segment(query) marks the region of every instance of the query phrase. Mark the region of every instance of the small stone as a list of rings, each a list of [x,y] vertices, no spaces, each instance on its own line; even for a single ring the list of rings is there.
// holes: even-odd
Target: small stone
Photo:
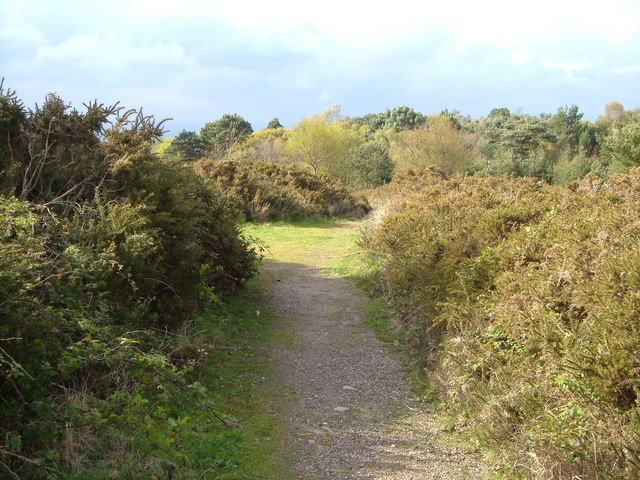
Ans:
[[[337,412],[345,412],[351,409],[347,408],[349,407],[339,406],[337,408],[336,406],[333,410]]]
[[[345,390],[353,391],[357,391],[357,389],[355,387],[347,385],[343,386],[342,388]]]

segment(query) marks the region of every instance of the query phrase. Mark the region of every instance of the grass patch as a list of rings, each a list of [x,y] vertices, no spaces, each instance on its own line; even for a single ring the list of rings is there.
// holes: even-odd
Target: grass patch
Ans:
[[[327,269],[327,273],[338,273],[348,259],[357,255],[359,250],[356,244],[360,227],[362,222],[350,220],[333,220],[322,218],[308,218],[287,222],[282,221],[269,223],[245,223],[243,230],[244,234],[257,240],[264,250],[265,259],[288,263],[304,263],[308,265]]]
[[[269,327],[269,315],[263,306],[262,287],[258,281],[252,281],[241,295],[228,302],[220,312],[212,312],[210,317],[202,320],[209,325],[205,333],[218,345],[208,363],[200,372],[199,378],[213,392],[215,405],[219,412],[233,419],[231,428],[219,422],[214,426],[209,445],[196,438],[194,453],[200,459],[212,450],[218,452],[217,458],[218,466],[210,478],[223,479],[284,479],[291,478],[282,468],[283,462],[279,457],[282,433],[282,426],[278,421],[279,413],[272,398],[275,393],[265,380],[270,367],[266,353],[270,342],[276,341]]]
[[[377,338],[387,343],[392,343],[399,340],[397,331],[393,327],[393,317],[390,312],[384,298],[372,298],[367,304],[365,313],[366,317],[365,324],[372,328],[375,331]]]
[[[131,449],[134,453],[120,465],[113,465],[92,477],[96,479],[113,478],[114,473],[118,478],[142,479],[157,478],[217,480],[260,479],[264,480],[289,479],[280,457],[282,432],[279,413],[273,398],[276,393],[265,381],[270,367],[266,353],[273,338],[269,327],[270,321],[269,314],[263,309],[262,286],[254,279],[243,292],[223,305],[195,318],[189,332],[194,349],[205,349],[209,354],[191,374],[190,380],[201,387],[197,404],[188,396],[160,411],[148,405],[141,405],[147,425],[140,435],[132,439]],[[142,471],[136,466],[147,457],[154,457],[154,462],[144,461],[146,468]]]

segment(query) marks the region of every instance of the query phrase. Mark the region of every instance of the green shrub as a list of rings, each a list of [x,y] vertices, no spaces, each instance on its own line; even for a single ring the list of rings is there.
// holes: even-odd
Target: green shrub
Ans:
[[[188,167],[160,160],[153,152],[153,143],[161,132],[160,124],[138,112],[90,104],[85,114],[70,109],[59,98],[50,96],[42,107],[10,125],[8,141],[17,146],[10,157],[2,157],[3,191],[20,197],[0,195],[0,385],[2,440],[0,447],[0,475],[24,478],[68,478],[119,457],[150,465],[159,462],[170,446],[172,436],[165,431],[178,428],[168,411],[172,405],[208,396],[188,375],[200,356],[189,345],[189,337],[181,334],[185,321],[240,286],[256,272],[258,255],[239,231],[237,206],[213,182],[207,181]],[[149,445],[136,445],[126,437],[147,437],[154,453],[145,460],[141,450],[149,450]],[[0,108],[15,101],[0,90]]]
[[[362,190],[375,188],[390,182],[393,177],[394,165],[391,159],[388,149],[383,145],[373,142],[369,142],[352,148],[344,159],[341,178],[342,177],[346,185],[352,190]]]
[[[196,170],[206,178],[212,179],[227,192],[234,196],[246,219],[250,220],[285,219],[292,219],[308,216],[325,216],[348,215],[361,216],[369,211],[369,206],[365,199],[356,199],[339,183],[326,176],[314,174],[289,166],[284,166],[269,162],[244,162],[240,161],[228,162],[202,160],[196,164]]]

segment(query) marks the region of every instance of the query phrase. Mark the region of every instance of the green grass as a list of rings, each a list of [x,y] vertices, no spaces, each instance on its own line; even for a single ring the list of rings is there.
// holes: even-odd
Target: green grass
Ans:
[[[208,356],[193,373],[191,381],[197,382],[203,387],[197,403],[188,396],[178,400],[165,411],[154,411],[145,429],[131,441],[135,453],[121,463],[94,475],[94,479],[117,478],[143,479],[158,478],[217,480],[286,480],[294,478],[284,469],[285,462],[281,459],[283,427],[275,398],[279,388],[266,379],[270,369],[267,353],[272,342],[280,340],[271,331],[269,313],[264,307],[262,288],[258,280],[253,280],[236,297],[196,318],[190,329],[193,344],[208,351]],[[146,469],[138,468],[144,462]]]
[[[283,437],[282,415],[278,408],[277,396],[282,394],[281,389],[268,378],[270,369],[268,353],[273,346],[282,343],[282,335],[270,329],[269,311],[265,308],[260,279],[250,282],[244,291],[225,305],[227,325],[222,328],[214,326],[213,339],[227,348],[220,349],[217,358],[213,358],[210,366],[211,370],[202,372],[201,377],[205,379],[213,377],[214,386],[219,392],[218,404],[223,412],[239,421],[230,429],[220,424],[218,430],[223,445],[228,437],[239,439],[227,453],[227,459],[233,467],[218,471],[213,478],[228,479],[261,479],[270,480],[294,478],[282,467],[285,463],[281,457]]]
[[[257,281],[252,281],[240,295],[227,302],[222,313],[214,313],[209,333],[214,342],[220,346],[200,374],[201,381],[210,383],[215,395],[215,404],[220,413],[232,418],[232,428],[218,422],[212,447],[220,452],[218,460],[221,464],[210,478],[223,479],[284,479],[289,478],[282,468],[283,463],[279,457],[283,427],[278,421],[279,413],[273,398],[276,393],[271,385],[266,385],[265,380],[270,367],[266,353],[274,339],[269,327],[269,312],[265,310],[261,286]],[[206,446],[205,450],[210,451],[210,446]],[[198,456],[203,453],[201,447]]]
[[[333,273],[346,272],[345,266],[349,261],[356,262],[359,254],[359,250],[356,244],[362,222],[347,220],[332,220],[320,218],[309,218],[290,222],[250,223],[245,224],[243,231],[248,236],[257,239],[265,249],[265,261],[289,262],[294,263],[303,262],[308,265],[322,267]]]

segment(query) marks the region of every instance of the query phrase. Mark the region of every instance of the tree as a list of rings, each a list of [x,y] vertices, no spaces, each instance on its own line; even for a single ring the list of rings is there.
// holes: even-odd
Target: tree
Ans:
[[[341,161],[350,148],[362,142],[361,136],[344,122],[329,124],[326,116],[316,115],[310,118],[304,118],[291,130],[286,146],[287,152],[297,161],[307,165],[315,173],[322,170],[328,173],[339,171]]]
[[[402,133],[392,147],[392,156],[396,164],[403,167],[415,167],[431,165],[437,165],[447,174],[465,170],[469,167],[471,155],[470,149],[467,145],[464,134],[454,126],[445,114],[428,117],[426,124],[419,128]]]
[[[269,121],[266,128],[268,129],[272,129],[283,128],[278,117],[274,117],[273,119]]]
[[[400,106],[393,109],[387,109],[385,113],[372,114],[368,114],[361,117],[354,118],[353,122],[358,124],[366,128],[364,134],[368,141],[377,137],[376,133],[381,131],[390,132],[400,132],[417,128],[426,122],[426,116],[407,106]]]
[[[285,156],[284,150],[286,130],[282,127],[276,128],[266,128],[252,134],[243,144],[241,156],[255,161],[282,162]]]
[[[479,152],[486,157],[492,158],[497,155],[507,154],[517,161],[525,159],[545,146],[555,138],[549,131],[546,124],[542,119],[528,115],[511,114],[507,108],[492,109],[488,117],[479,123],[477,130],[482,137],[482,141],[479,145]]]
[[[606,104],[605,107],[605,111],[604,116],[609,119],[614,123],[619,122],[623,115],[625,110],[622,104],[618,102],[613,101]]]
[[[348,187],[354,190],[369,189],[378,187],[386,183],[390,182],[393,176],[394,166],[387,148],[383,145],[371,142],[356,146],[350,149],[343,164],[343,173],[340,177]]]
[[[226,114],[216,121],[206,123],[202,128],[200,132],[200,136],[203,140],[207,148],[208,155],[213,158],[219,158],[225,155],[230,159],[238,145],[254,132],[250,123],[240,116],[235,114]]]
[[[20,170],[21,141],[27,118],[27,113],[22,102],[18,98],[16,92],[10,89],[4,89],[4,79],[0,83],[0,191],[5,193],[13,188]]]
[[[385,115],[385,120],[383,126],[384,130],[391,129],[397,131],[408,130],[417,128],[422,125],[427,121],[426,116],[414,110],[415,109],[405,106],[401,106],[387,111]]]
[[[496,119],[506,119],[510,117],[511,115],[511,111],[507,108],[503,107],[501,108],[493,108],[490,112],[488,116],[489,118]]]
[[[579,144],[584,129],[584,125],[581,121],[583,114],[579,112],[579,107],[575,104],[570,107],[566,106],[558,108],[557,113],[549,118],[549,130],[556,138],[557,143],[561,149],[568,149],[575,150]]]
[[[337,123],[343,119],[341,112],[341,104],[334,104],[333,106],[328,108],[323,112],[322,116],[326,122],[330,125]]]
[[[623,120],[626,112],[622,104],[615,101],[613,101],[606,104],[604,110],[604,114],[598,117],[596,121],[596,128],[600,136],[607,136],[613,128],[618,128],[623,124]]]
[[[206,155],[207,150],[205,141],[196,133],[191,131],[187,131],[183,129],[171,142],[170,146],[166,149],[165,153],[169,155],[177,155],[186,160],[196,160]]]
[[[618,162],[627,167],[631,167],[640,165],[640,122],[630,123],[618,129],[613,130],[610,135],[605,138],[602,144],[602,156],[610,162]]]

